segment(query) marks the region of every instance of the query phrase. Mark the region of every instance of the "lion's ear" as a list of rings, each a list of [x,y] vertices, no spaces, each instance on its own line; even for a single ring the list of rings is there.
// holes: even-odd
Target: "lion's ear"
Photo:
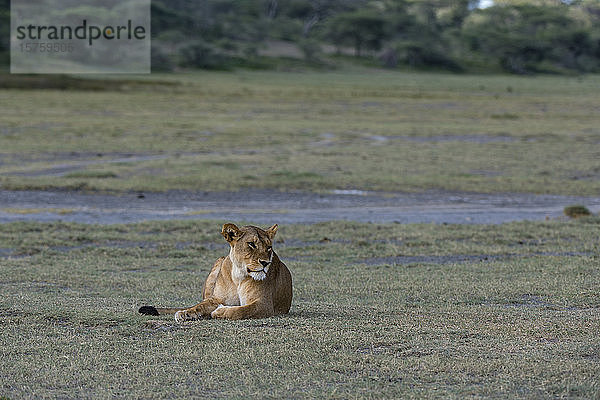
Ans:
[[[266,232],[272,241],[277,231],[279,225],[275,224],[274,225],[267,229]]]
[[[224,238],[230,243],[237,239],[241,235],[241,231],[240,230],[236,225],[231,223],[228,223],[223,225],[222,231],[221,233]]]

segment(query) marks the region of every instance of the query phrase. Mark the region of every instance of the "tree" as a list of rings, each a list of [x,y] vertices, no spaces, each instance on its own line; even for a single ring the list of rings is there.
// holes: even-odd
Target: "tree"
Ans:
[[[10,33],[9,35],[10,23],[9,5],[10,0],[0,0],[0,52],[8,51],[10,44]]]
[[[594,56],[595,46],[589,32],[569,16],[567,5],[555,6],[516,5],[518,6],[496,6],[477,11],[475,16],[463,26],[463,34],[472,51],[483,53],[498,60],[502,68],[510,72],[522,74],[537,72],[565,72],[568,68],[583,72],[598,70],[598,59]]]
[[[341,13],[336,15],[328,21],[328,31],[327,36],[336,46],[340,47],[346,45],[353,46],[357,57],[361,57],[363,49],[378,50],[380,49],[384,40],[388,35],[387,28],[388,22],[385,17],[375,10],[368,9],[362,10]]]

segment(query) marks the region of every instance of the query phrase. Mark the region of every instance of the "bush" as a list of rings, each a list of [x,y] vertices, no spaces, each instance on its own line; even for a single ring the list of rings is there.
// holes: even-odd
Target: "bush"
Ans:
[[[590,72],[598,69],[598,61],[594,54],[596,46],[588,30],[582,28],[580,23],[569,16],[567,6],[515,5],[517,6],[496,6],[474,12],[467,20],[462,29],[462,38],[472,51],[483,53],[497,60],[504,70],[512,73],[523,74],[535,72],[544,72],[559,73],[571,70],[582,72]]]
[[[307,38],[303,38],[298,41],[298,45],[303,54],[306,61],[311,62],[320,62],[321,48],[320,44],[318,40]]]
[[[445,53],[442,48],[435,45],[414,41],[408,41],[406,42],[399,42],[393,47],[384,52],[381,58],[386,66],[393,66],[394,62],[397,64],[403,64],[415,68],[422,68],[426,67],[439,68],[454,71],[462,71],[462,67]]]
[[[180,51],[181,57],[180,65],[184,67],[192,67],[210,69],[222,69],[227,68],[227,62],[229,57],[224,54],[210,44],[200,40],[195,41],[182,47]]]
[[[162,71],[169,72],[174,70],[175,65],[169,54],[164,51],[161,47],[153,42],[151,50],[151,69],[154,71]]]
[[[575,218],[592,215],[592,214],[588,208],[582,205],[573,205],[565,207],[563,211],[565,215],[571,218]]]

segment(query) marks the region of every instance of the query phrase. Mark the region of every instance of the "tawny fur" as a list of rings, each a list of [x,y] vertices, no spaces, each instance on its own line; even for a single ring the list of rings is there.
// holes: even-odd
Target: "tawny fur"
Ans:
[[[239,228],[235,224],[228,223],[223,226],[221,233],[231,246],[229,256],[218,258],[206,279],[202,292],[203,301],[193,307],[185,308],[155,308],[147,305],[139,309],[140,313],[153,315],[164,314],[175,314],[175,320],[179,322],[203,318],[219,318],[230,319],[263,318],[288,313],[292,303],[292,278],[289,270],[272,249],[273,240],[278,228],[277,223],[266,230],[253,226],[246,226]]]

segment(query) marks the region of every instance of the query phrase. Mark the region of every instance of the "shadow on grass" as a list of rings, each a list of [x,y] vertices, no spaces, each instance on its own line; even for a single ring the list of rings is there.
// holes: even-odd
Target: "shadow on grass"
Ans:
[[[172,87],[180,86],[179,82],[148,80],[120,79],[88,79],[71,77],[66,75],[20,75],[0,74],[0,89],[10,89],[37,90],[42,89],[65,90],[92,91],[125,91],[143,88]]]

